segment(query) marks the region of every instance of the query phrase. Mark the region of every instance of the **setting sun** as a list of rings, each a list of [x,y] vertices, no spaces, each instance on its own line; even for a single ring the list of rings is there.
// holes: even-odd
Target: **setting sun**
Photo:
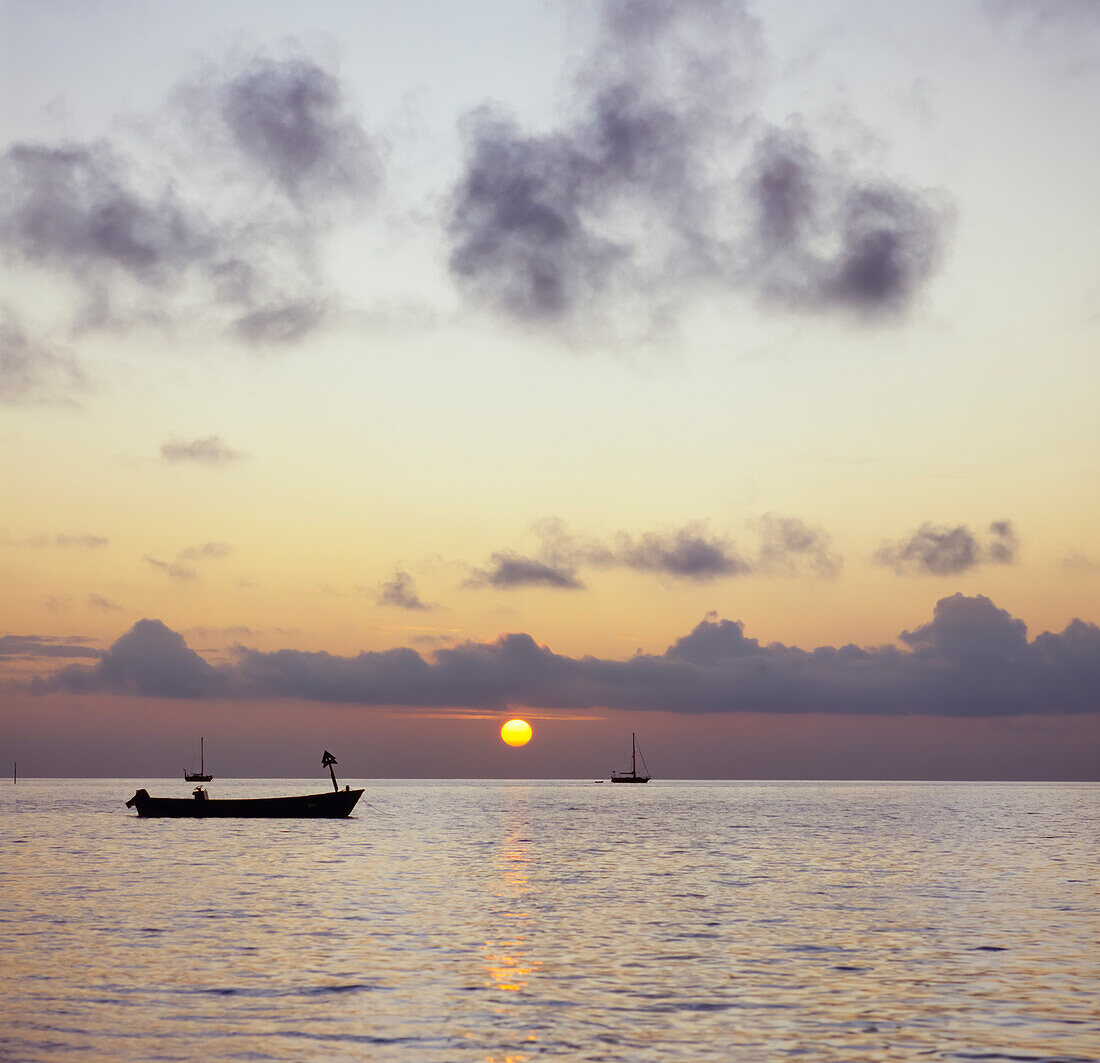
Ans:
[[[532,738],[532,729],[526,721],[519,719],[511,719],[501,727],[501,736],[504,742],[512,746],[523,746]]]

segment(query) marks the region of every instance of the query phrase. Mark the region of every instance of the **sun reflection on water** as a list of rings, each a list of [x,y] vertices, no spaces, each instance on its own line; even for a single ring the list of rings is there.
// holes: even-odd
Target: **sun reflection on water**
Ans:
[[[486,941],[484,947],[484,966],[489,977],[486,986],[512,993],[520,992],[526,988],[529,976],[542,964],[530,956],[527,931],[531,916],[526,900],[532,889],[530,878],[530,843],[526,836],[527,823],[514,820],[506,825],[506,834],[496,859],[497,880],[494,895],[502,904],[497,916],[502,922],[507,921],[507,936]]]

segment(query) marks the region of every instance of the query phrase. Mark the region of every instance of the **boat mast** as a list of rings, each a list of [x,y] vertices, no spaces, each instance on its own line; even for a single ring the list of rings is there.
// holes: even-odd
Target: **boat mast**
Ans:
[[[338,763],[336,759],[332,754],[325,750],[322,759],[322,767],[328,767],[331,775],[334,791],[338,791],[339,789],[333,766]]]
[[[636,767],[636,736],[634,732],[632,732],[632,776],[637,776]]]
[[[204,767],[204,738],[200,735],[200,774],[205,774]]]

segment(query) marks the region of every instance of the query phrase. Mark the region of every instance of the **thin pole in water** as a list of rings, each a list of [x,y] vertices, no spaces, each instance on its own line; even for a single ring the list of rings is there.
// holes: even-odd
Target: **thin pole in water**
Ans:
[[[13,785],[17,785],[17,760],[13,764]]]

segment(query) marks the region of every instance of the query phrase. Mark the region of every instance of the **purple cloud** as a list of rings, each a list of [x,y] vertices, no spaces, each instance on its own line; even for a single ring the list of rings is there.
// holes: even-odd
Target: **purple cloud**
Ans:
[[[432,606],[424,602],[419,596],[416,589],[415,582],[408,572],[398,571],[393,578],[380,584],[377,597],[378,604],[391,606],[416,611],[429,611]]]
[[[907,574],[952,575],[964,572],[984,563],[1009,564],[1014,563],[1018,542],[1011,520],[994,521],[989,527],[989,539],[984,545],[967,526],[946,527],[925,522],[907,539],[885,544],[873,555],[876,563],[893,568],[900,575]]]
[[[907,310],[938,266],[951,213],[939,197],[918,192],[855,161],[849,167],[821,153],[803,128],[774,129],[759,121],[748,105],[762,50],[760,31],[743,0],[603,0],[598,40],[575,76],[572,113],[552,132],[531,133],[499,108],[485,106],[465,118],[466,166],[452,193],[447,223],[452,277],[468,297],[517,321],[587,331],[628,308],[631,319],[658,325],[693,290],[742,291],[786,307],[811,312],[847,310],[867,319]]]
[[[234,663],[213,668],[159,621],[141,620],[90,668],[71,666],[34,684],[37,690],[102,691],[176,697],[227,695],[258,698],[277,697],[381,706],[502,708],[513,705],[562,710],[622,709],[693,713],[834,713],[872,715],[995,716],[1100,712],[1100,626],[1075,619],[1060,633],[1044,632],[1029,642],[1025,624],[983,597],[956,595],[938,601],[931,621],[899,636],[900,647],[823,646],[808,651],[778,643],[764,645],[746,635],[742,623],[709,616],[662,654],[638,654],[626,660],[560,656],[523,633],[505,635],[490,643],[465,642],[425,657],[409,647],[347,656],[291,650],[264,652],[239,646]]]

